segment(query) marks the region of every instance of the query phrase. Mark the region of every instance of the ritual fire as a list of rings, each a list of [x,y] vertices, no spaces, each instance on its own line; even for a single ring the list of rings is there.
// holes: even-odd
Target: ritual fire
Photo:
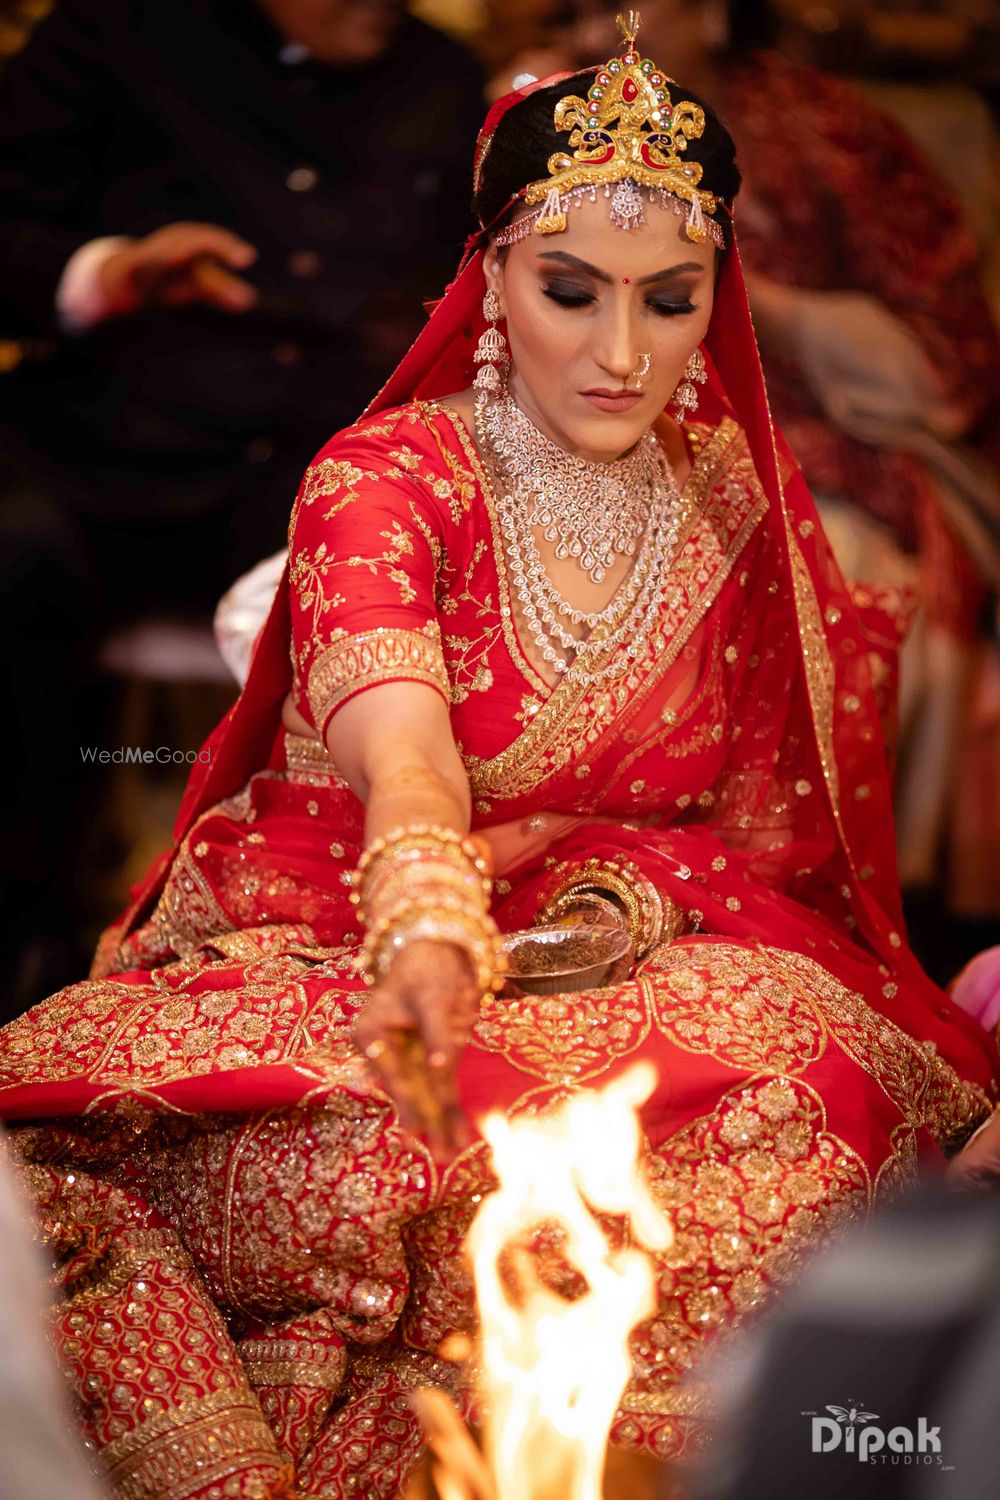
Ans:
[[[637,1109],[651,1094],[657,1076],[651,1065],[638,1063],[601,1091],[579,1092],[545,1115],[487,1116],[482,1125],[500,1186],[485,1198],[468,1235],[467,1246],[473,1262],[479,1322],[476,1351],[477,1383],[484,1414],[481,1453],[445,1396],[435,1391],[420,1392],[417,1401],[431,1450],[431,1474],[440,1500],[601,1500],[608,1434],[630,1371],[629,1333],[655,1309],[655,1276],[647,1251],[663,1251],[673,1239],[671,1227],[653,1200],[639,1166],[641,1140]],[[525,1242],[542,1227],[557,1231],[561,1260],[586,1284],[578,1296],[564,1297],[543,1284]],[[629,1243],[614,1247],[594,1215],[607,1215],[627,1222]]]

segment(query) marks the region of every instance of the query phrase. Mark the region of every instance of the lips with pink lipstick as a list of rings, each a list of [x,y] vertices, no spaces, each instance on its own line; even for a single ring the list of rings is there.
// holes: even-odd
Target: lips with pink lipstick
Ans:
[[[585,399],[598,409],[614,413],[621,413],[630,410],[642,397],[642,393],[620,388],[616,390],[595,388],[581,393]]]

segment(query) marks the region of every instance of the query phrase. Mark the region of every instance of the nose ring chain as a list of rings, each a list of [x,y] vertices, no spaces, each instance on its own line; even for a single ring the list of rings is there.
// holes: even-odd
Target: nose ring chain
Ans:
[[[640,358],[639,363],[635,370],[629,373],[625,382],[626,387],[638,392],[642,390],[644,381],[648,378],[652,367],[652,357],[650,353],[645,353]],[[630,386],[630,382],[634,380],[635,384]]]

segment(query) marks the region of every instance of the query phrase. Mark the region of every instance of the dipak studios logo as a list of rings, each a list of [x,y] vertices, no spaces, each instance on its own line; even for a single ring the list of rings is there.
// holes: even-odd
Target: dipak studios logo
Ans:
[[[858,1462],[887,1465],[953,1468],[953,1464],[944,1466],[939,1426],[930,1426],[924,1416],[918,1417],[916,1428],[905,1425],[882,1426],[878,1414],[863,1410],[859,1403],[848,1406],[826,1405],[825,1410],[830,1416],[808,1411],[801,1414],[811,1419],[811,1450],[815,1455],[839,1451],[854,1455]]]

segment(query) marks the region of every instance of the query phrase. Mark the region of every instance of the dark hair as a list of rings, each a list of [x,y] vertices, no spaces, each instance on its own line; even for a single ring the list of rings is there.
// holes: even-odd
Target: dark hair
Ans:
[[[557,102],[568,94],[578,93],[585,96],[594,80],[593,70],[586,70],[533,93],[509,110],[500,121],[483,162],[472,206],[480,223],[496,231],[508,220],[496,218],[521,188],[548,175],[547,161],[553,153],[566,148],[568,134],[556,130],[553,117]],[[709,104],[694,93],[678,85],[670,89],[673,99],[690,99],[705,111],[704,134],[690,141],[683,158],[703,165],[702,186],[730,206],[738,192],[742,176],[736,163],[734,140]],[[718,221],[729,244],[729,215],[720,207],[713,216]]]

